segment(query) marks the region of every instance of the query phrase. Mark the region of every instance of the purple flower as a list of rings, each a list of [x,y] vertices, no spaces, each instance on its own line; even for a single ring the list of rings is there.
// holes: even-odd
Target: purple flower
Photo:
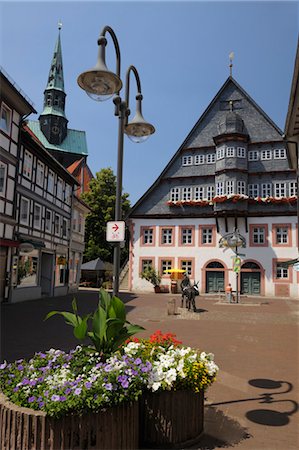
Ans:
[[[135,361],[136,366],[137,365],[140,365],[142,362],[142,360],[138,357]]]
[[[53,394],[51,398],[52,401],[56,402],[60,400],[60,396],[55,394]]]
[[[32,396],[28,398],[28,402],[31,403],[35,401],[35,396]]]
[[[20,372],[21,371],[24,369],[24,366],[20,364],[17,366],[17,368]]]
[[[122,387],[126,389],[127,387],[128,389],[129,384],[128,380],[123,380],[121,383]]]
[[[105,383],[104,386],[106,390],[111,391],[112,391],[113,387],[111,383]]]
[[[9,374],[10,379],[11,378],[15,378],[15,374]]]
[[[7,363],[5,360],[4,363],[0,365],[0,369],[2,370],[6,368],[7,364]]]
[[[47,389],[44,393],[44,396],[48,397],[49,393],[49,392]]]
[[[19,387],[17,386],[12,390],[15,392],[17,392],[19,389]]]
[[[28,378],[24,378],[21,383],[23,385],[28,385],[29,383],[29,379]]]
[[[71,389],[70,388],[66,388],[65,390],[65,394],[68,395],[71,391]]]
[[[35,380],[30,380],[29,383],[30,386],[35,386],[37,383],[37,381]]]
[[[13,382],[10,380],[8,380],[7,383],[9,385]]]
[[[44,377],[40,377],[36,380],[39,382],[43,382],[44,381]]]
[[[44,402],[40,402],[39,404],[39,408],[42,408],[43,407],[45,403]]]
[[[107,364],[104,368],[105,373],[106,372],[110,372],[113,368],[111,364]]]
[[[65,401],[66,399],[66,397],[64,396],[60,396],[60,401]]]
[[[142,371],[144,373],[149,371],[149,368],[145,366],[144,365],[141,369],[141,373]]]
[[[86,382],[85,385],[86,388],[89,389],[91,388],[92,384],[91,382]]]
[[[74,392],[75,395],[80,395],[80,394],[82,390],[82,388],[76,388]]]

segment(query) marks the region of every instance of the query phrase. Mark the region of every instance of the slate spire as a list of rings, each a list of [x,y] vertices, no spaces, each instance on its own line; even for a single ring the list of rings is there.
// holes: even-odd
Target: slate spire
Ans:
[[[65,100],[66,94],[64,90],[64,81],[60,32],[62,25],[60,21],[58,24],[58,35],[53,54],[46,88],[44,92],[44,108],[39,118],[41,130],[44,134],[50,143],[57,144],[61,144],[67,134],[67,119],[65,115]]]

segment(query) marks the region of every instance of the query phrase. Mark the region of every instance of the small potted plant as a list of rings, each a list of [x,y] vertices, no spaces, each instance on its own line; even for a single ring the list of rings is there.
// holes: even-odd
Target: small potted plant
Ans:
[[[151,267],[147,267],[140,275],[142,279],[144,279],[150,282],[154,287],[155,292],[157,293],[161,292],[160,287],[161,277],[158,271],[156,271],[156,269]]]

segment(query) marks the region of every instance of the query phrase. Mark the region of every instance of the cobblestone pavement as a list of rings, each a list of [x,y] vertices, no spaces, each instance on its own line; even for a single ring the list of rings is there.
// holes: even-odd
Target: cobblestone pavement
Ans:
[[[227,304],[217,297],[196,297],[197,312],[193,313],[180,308],[180,296],[168,294],[147,294],[122,292],[120,296],[126,304],[129,321],[142,325],[146,329],[139,335],[147,337],[158,328],[165,332],[174,332],[183,343],[215,354],[215,360],[220,368],[218,379],[207,393],[205,411],[205,431],[198,444],[192,448],[205,449],[235,448],[242,450],[294,450],[299,448],[298,406],[299,358],[299,300],[271,298],[241,298],[240,304]],[[1,308],[1,359],[13,360],[22,357],[29,357],[36,351],[46,350],[52,347],[67,350],[76,345],[71,328],[65,326],[62,317],[52,318],[44,323],[43,319],[50,310],[70,310],[73,296],[69,296],[30,301],[17,304],[3,304]],[[84,314],[95,309],[99,293],[95,290],[82,290],[76,295],[80,312]],[[175,315],[168,315],[169,301],[175,299],[177,309]]]

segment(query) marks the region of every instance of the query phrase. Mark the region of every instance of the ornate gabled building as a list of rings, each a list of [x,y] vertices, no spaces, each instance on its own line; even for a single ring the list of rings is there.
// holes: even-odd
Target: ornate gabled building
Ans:
[[[91,171],[88,167],[87,162],[88,151],[85,132],[68,128],[68,121],[65,113],[66,97],[64,86],[64,81],[62,55],[61,40],[60,36],[61,24],[59,24],[59,31],[49,72],[47,84],[44,93],[44,101],[43,110],[39,117],[38,121],[28,121],[28,125],[46,149],[66,168],[67,168],[80,159],[80,174],[77,170],[78,181],[87,189],[90,181],[93,177]]]
[[[151,290],[149,283],[140,278],[140,274],[146,266],[154,266],[162,275],[162,284],[169,284],[170,280],[164,271],[175,268],[186,270],[192,280],[199,281],[201,293],[212,293],[223,291],[228,281],[237,289],[233,263],[234,251],[220,248],[219,242],[224,235],[237,229],[246,241],[246,248],[242,249],[241,271],[237,278],[238,290],[247,295],[285,296],[298,297],[298,277],[291,267],[285,267],[283,261],[296,257],[297,223],[296,217],[297,197],[296,172],[290,168],[287,145],[282,132],[236,81],[230,75],[156,181],[134,206],[129,217],[131,232],[130,271],[130,289]]]

